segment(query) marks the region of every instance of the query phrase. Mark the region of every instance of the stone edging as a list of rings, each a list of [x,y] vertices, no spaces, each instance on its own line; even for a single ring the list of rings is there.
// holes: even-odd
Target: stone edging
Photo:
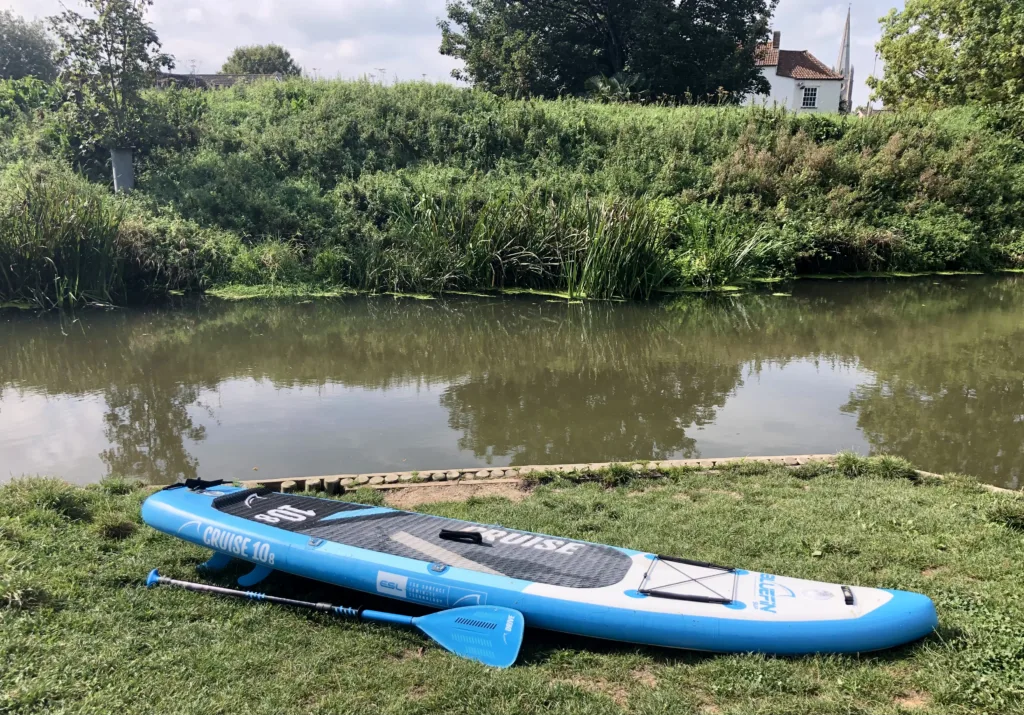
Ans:
[[[310,491],[322,491],[337,493],[350,488],[368,487],[379,489],[391,489],[411,487],[432,487],[471,482],[506,483],[516,482],[532,473],[594,471],[610,468],[614,464],[624,464],[638,472],[662,468],[694,467],[712,469],[718,466],[742,462],[758,462],[794,467],[814,461],[833,461],[835,454],[821,455],[765,456],[675,460],[591,463],[493,468],[487,467],[383,473],[350,474],[274,479],[245,480],[241,483],[247,487],[266,486],[281,492]]]
[[[264,486],[283,492],[308,491],[312,492],[325,491],[334,495],[349,489],[364,487],[382,490],[452,486],[460,484],[486,483],[490,484],[517,483],[530,474],[554,472],[591,472],[609,468],[614,464],[626,465],[638,472],[663,468],[693,467],[711,469],[729,464],[755,462],[795,467],[811,462],[832,462],[837,456],[833,454],[813,454],[815,455],[760,456],[675,460],[590,463],[493,468],[487,467],[383,473],[352,474],[241,481],[244,487]],[[994,493],[1021,495],[1018,491],[981,483],[984,488]],[[921,470],[915,470],[920,477],[943,479],[942,475]]]

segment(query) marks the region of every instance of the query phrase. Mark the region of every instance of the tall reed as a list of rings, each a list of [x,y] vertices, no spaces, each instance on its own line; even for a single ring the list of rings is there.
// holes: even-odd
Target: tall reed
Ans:
[[[121,298],[122,276],[117,246],[118,229],[124,212],[124,203],[106,194],[102,187],[91,185],[66,171],[48,169],[9,172],[0,188],[0,297],[7,301],[27,301],[41,308],[70,307],[87,303],[111,303]]]
[[[784,241],[773,238],[764,227],[750,231],[739,225],[735,217],[717,207],[705,205],[692,205],[682,212],[678,224],[678,249],[673,252],[681,280],[705,291],[709,291],[731,284],[744,282],[757,275],[767,273],[765,266],[786,249]]]
[[[421,197],[414,205],[394,212],[392,229],[363,254],[365,288],[431,291],[458,289],[489,289],[513,286],[566,290],[571,297],[612,298],[647,298],[668,278],[670,271],[665,224],[657,218],[652,202],[646,197],[616,200],[581,197],[553,198],[535,194],[507,193],[476,207],[472,201],[457,197]]]
[[[602,201],[596,204],[585,202],[581,207],[586,217],[585,248],[579,284],[580,292],[587,297],[599,299],[622,298],[647,298],[667,280],[671,272],[667,243],[667,227],[656,213],[653,202],[646,197]]]

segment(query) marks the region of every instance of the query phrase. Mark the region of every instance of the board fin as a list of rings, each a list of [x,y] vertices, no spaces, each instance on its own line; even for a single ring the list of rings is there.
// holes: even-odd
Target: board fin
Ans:
[[[229,555],[222,552],[214,552],[212,556],[205,562],[197,566],[197,570],[204,573],[216,573],[221,571],[229,566],[233,558]]]
[[[262,581],[273,572],[273,569],[267,566],[259,565],[253,568],[250,572],[238,578],[237,582],[239,585],[247,588],[256,585]]]

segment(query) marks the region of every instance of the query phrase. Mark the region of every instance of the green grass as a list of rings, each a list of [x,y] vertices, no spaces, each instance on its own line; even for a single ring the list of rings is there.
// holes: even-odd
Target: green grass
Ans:
[[[330,298],[358,294],[358,291],[353,290],[342,287],[327,287],[310,284],[298,283],[300,284],[275,284],[251,285],[231,284],[208,290],[207,294],[225,300],[243,300],[273,298],[290,299]]]
[[[565,291],[546,290],[525,288],[505,288],[502,293],[508,295],[525,295],[543,297],[557,298],[567,300],[573,300],[569,292]]]
[[[141,583],[153,566],[170,576],[192,579],[206,552],[140,525],[138,511],[146,491],[120,480],[84,489],[45,480],[17,481],[0,490],[0,713],[466,713],[879,713],[1020,713],[1024,687],[1024,601],[1019,595],[1024,568],[1021,497],[991,494],[969,478],[911,480],[902,460],[845,458],[838,466],[810,465],[794,470],[744,463],[716,474],[681,469],[651,480],[624,466],[591,475],[539,474],[531,495],[520,503],[494,497],[428,506],[433,513],[816,579],[920,591],[936,600],[941,630],[920,643],[879,654],[785,658],[677,652],[529,631],[519,664],[508,671],[495,671],[452,657],[410,631],[172,590],[146,590]],[[262,588],[270,593],[380,607],[385,602],[275,573]],[[351,497],[380,502],[380,491],[362,490]],[[228,586],[240,568],[216,580]]]
[[[824,280],[873,279],[919,278],[933,276],[951,277],[960,276],[969,276],[984,275],[977,271],[858,271],[860,272],[827,274],[813,273],[794,276],[795,279]],[[1010,268],[999,272],[1016,272]]]

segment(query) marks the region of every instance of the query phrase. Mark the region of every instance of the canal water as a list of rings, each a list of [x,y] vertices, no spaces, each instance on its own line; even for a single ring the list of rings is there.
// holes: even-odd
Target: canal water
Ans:
[[[300,302],[195,300],[158,308],[81,312],[74,317],[0,311],[0,480],[27,474],[53,475],[84,484],[116,472],[163,484],[185,477],[232,479],[455,467],[856,451],[902,455],[927,471],[966,471],[994,484],[1018,489],[1024,467],[1024,276],[893,281],[797,282],[789,296],[758,293],[711,299],[692,297],[647,304],[605,303],[570,304],[538,298],[449,298],[430,301],[376,297]]]

